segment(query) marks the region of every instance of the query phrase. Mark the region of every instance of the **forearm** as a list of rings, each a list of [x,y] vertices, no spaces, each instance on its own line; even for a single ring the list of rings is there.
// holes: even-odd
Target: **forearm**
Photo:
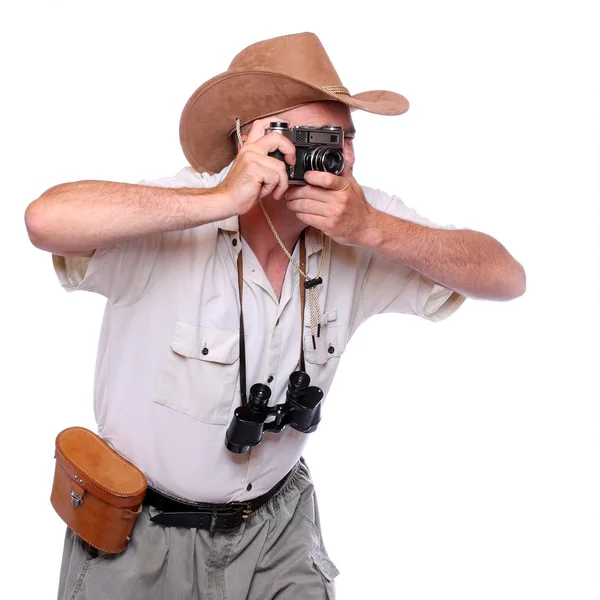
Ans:
[[[409,222],[378,211],[374,211],[362,245],[393,260],[403,263],[442,285],[458,292],[467,297],[492,300],[509,300],[523,294],[525,290],[525,274],[522,267],[496,239],[477,231],[434,229]]]
[[[39,248],[58,254],[92,250],[144,235],[193,227],[227,217],[225,206],[213,189],[185,188],[164,188],[103,181],[80,181],[58,185],[50,189],[28,206],[25,216],[27,229],[32,243]]]

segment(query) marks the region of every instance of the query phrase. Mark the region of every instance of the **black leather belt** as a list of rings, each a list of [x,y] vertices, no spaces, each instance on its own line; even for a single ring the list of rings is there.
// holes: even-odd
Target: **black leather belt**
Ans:
[[[234,502],[223,504],[200,503],[174,498],[150,487],[149,486],[142,504],[152,506],[163,512],[151,517],[151,521],[162,526],[208,529],[212,536],[216,531],[229,532],[238,528],[250,515],[275,495],[281,488],[287,479],[288,474],[270,490],[259,497],[243,502]]]

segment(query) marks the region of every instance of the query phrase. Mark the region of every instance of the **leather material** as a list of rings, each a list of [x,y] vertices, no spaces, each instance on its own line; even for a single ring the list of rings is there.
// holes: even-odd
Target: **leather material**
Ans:
[[[147,487],[147,480],[143,473],[113,449],[99,436],[85,428],[73,427],[61,431],[56,439],[55,472],[51,496],[51,503],[57,513],[69,527],[92,546],[107,553],[117,553],[126,549],[137,516],[141,513],[143,500]]]
[[[235,128],[236,117],[241,120],[242,125],[259,118],[275,114],[315,101],[339,101],[351,107],[382,115],[398,115],[407,111],[409,106],[406,98],[394,92],[381,90],[369,91],[353,95],[347,94],[342,82],[318,37],[313,32],[270,38],[247,47],[234,58],[227,71],[207,81],[194,92],[184,107],[180,122],[180,139],[183,151],[191,166],[199,172],[217,173],[235,158],[235,146],[230,136]]]
[[[154,523],[168,527],[183,527],[212,530],[213,532],[218,531],[226,532],[235,530],[240,526],[247,517],[241,510],[226,514],[218,514],[214,515],[210,512],[203,512],[199,511],[191,512],[166,512],[160,513],[151,518]]]
[[[281,489],[288,478],[289,474],[264,494],[245,502],[235,502],[223,504],[215,504],[195,502],[172,498],[152,488],[148,488],[143,504],[151,506],[163,512],[151,517],[151,521],[164,526],[186,527],[207,529],[213,533],[217,531],[231,531],[238,528],[249,516],[272,498]]]

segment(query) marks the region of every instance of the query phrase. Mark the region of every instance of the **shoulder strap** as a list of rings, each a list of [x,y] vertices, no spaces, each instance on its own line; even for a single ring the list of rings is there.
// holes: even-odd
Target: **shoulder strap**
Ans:
[[[305,285],[306,279],[304,275],[306,272],[306,252],[305,235],[306,229],[304,229],[301,234],[300,249],[300,284],[299,288],[300,298],[301,322],[300,339],[300,353],[299,368],[301,371],[305,371],[305,366],[303,345],[304,333],[305,296],[306,290]]]

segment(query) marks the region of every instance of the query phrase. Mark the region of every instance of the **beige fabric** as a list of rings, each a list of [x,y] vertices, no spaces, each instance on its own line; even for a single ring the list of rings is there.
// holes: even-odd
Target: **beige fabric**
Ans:
[[[262,443],[246,455],[234,455],[224,448],[225,429],[239,403],[239,303],[236,266],[237,254],[244,247],[244,310],[246,334],[248,388],[255,383],[268,383],[273,392],[271,404],[283,402],[288,378],[297,366],[300,330],[298,276],[290,264],[279,301],[252,250],[240,240],[237,217],[199,227],[140,238],[96,251],[83,278],[82,260],[55,260],[55,268],[65,288],[98,292],[108,299],[100,337],[95,384],[95,412],[100,434],[127,458],[144,471],[151,485],[192,500],[218,502],[248,499],[267,491],[289,471],[299,458],[309,436],[288,428],[281,434],[265,434]],[[319,287],[319,303],[324,314],[322,332],[313,349],[308,313],[305,320],[306,369],[313,382],[327,393],[347,344],[359,325],[373,315],[385,312],[412,314],[434,321],[450,316],[465,299],[409,268],[365,249],[333,243],[323,269],[324,284]],[[406,207],[398,198],[370,188],[363,188],[368,202],[382,211],[430,226],[434,225]],[[214,184],[227,170],[207,181],[188,166],[173,178],[143,183],[168,187]],[[308,275],[316,273],[320,252],[320,236],[310,229],[307,238]],[[293,255],[298,262],[297,246]]]

